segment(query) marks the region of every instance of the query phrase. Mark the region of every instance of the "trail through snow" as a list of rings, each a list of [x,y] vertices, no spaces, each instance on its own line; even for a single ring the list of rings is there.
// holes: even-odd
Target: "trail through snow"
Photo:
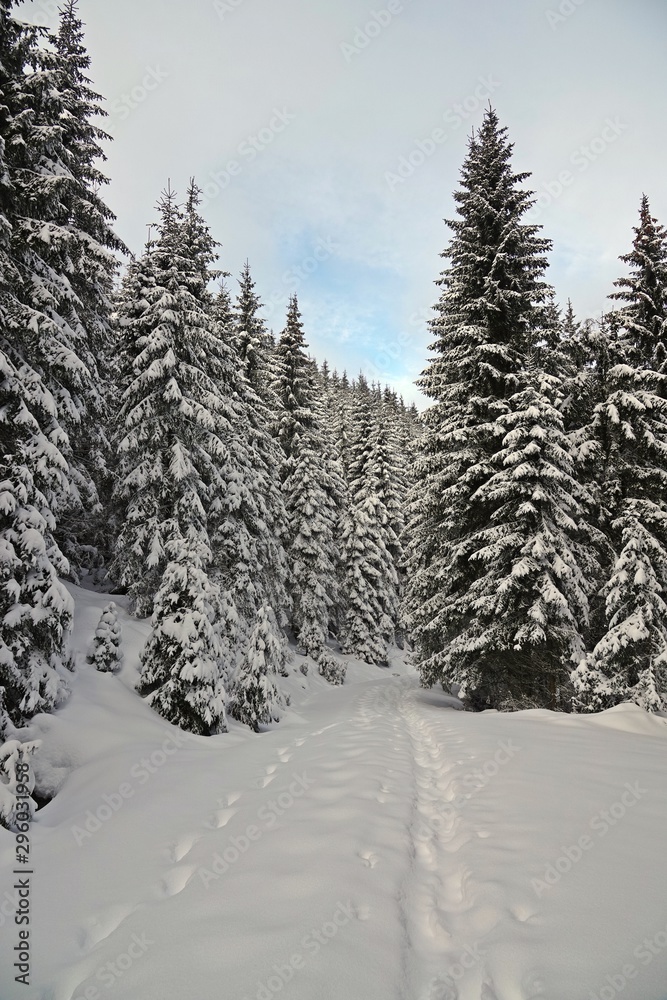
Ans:
[[[442,693],[423,691],[397,653],[388,671],[351,662],[347,685],[336,689],[295,669],[291,675],[292,707],[281,724],[258,737],[235,725],[230,734],[206,740],[177,733],[131,692],[132,662],[124,668],[124,681],[81,664],[69,703],[55,715],[36,720],[45,743],[41,778],[62,789],[40,812],[30,834],[34,859],[31,987],[14,984],[11,952],[17,934],[5,900],[11,898],[13,835],[0,830],[2,916],[0,998],[39,1000],[349,1000],[606,1000],[622,993],[624,1000],[664,1000],[667,996],[667,887],[664,832],[667,827],[667,725],[630,706],[587,719],[536,712],[471,715]]]

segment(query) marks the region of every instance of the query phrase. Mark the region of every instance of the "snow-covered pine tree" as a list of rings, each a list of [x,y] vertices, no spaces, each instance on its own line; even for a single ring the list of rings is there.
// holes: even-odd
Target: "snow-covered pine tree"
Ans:
[[[87,362],[96,392],[86,400],[87,410],[71,436],[75,467],[82,469],[82,480],[89,476],[95,488],[94,494],[88,487],[82,518],[70,525],[71,539],[65,550],[76,567],[108,560],[114,542],[104,504],[112,491],[111,450],[106,430],[110,415],[109,403],[115,387],[109,371],[113,353],[110,323],[114,284],[118,266],[117,255],[128,251],[114,231],[115,216],[99,193],[110,182],[98,165],[106,160],[102,145],[112,139],[96,122],[107,115],[100,95],[93,90],[88,76],[91,60],[84,43],[84,26],[78,14],[78,0],[66,0],[60,11],[60,24],[53,41],[57,59],[57,74],[62,107],[63,142],[64,158],[72,177],[68,202],[69,214],[67,228],[71,233],[66,259],[69,280],[76,297],[76,315],[88,343]]]
[[[340,466],[334,457],[333,445],[326,428],[323,407],[312,363],[308,357],[297,299],[295,295],[290,300],[286,325],[276,349],[277,370],[276,389],[281,405],[276,431],[284,456],[281,472],[282,489],[286,507],[288,531],[286,549],[288,559],[292,602],[291,622],[297,643],[316,659],[323,650],[328,634],[330,618],[338,603],[338,531],[344,487]]]
[[[252,277],[249,263],[246,259],[239,280],[239,288],[233,312],[234,322],[234,334],[237,351],[242,363],[244,374],[255,391],[267,404],[275,406],[275,397],[273,391],[273,383],[275,374],[272,370],[272,346],[265,322],[260,313],[262,303],[256,289],[256,284]]]
[[[0,464],[0,689],[4,688],[4,698],[0,700],[0,731],[7,717],[14,726],[21,726],[36,712],[47,711],[64,698],[67,688],[65,667],[69,665],[67,641],[72,619],[72,600],[57,576],[66,574],[69,567],[55,540],[56,511],[70,490],[69,440],[60,422],[61,408],[48,387],[34,344],[47,322],[26,293],[26,286],[40,285],[32,266],[34,260],[22,240],[20,217],[25,210],[24,179],[19,183],[19,174],[25,157],[20,142],[34,115],[29,94],[34,65],[39,65],[38,30],[11,17],[11,0],[0,1],[0,229],[0,437],[3,443]]]
[[[150,614],[168,562],[167,544],[186,536],[195,525],[203,552],[211,550],[206,514],[226,488],[221,473],[229,454],[220,434],[229,432],[226,401],[210,370],[220,350],[201,291],[207,264],[192,257],[182,214],[177,208],[172,192],[165,193],[160,202],[161,219],[157,238],[147,251],[155,282],[144,286],[147,305],[128,323],[127,336],[132,337],[139,351],[133,365],[133,379],[124,393],[118,420],[119,479],[115,499],[125,505],[125,520],[117,542],[112,571],[117,581],[127,587],[138,617]]]
[[[0,685],[5,690],[4,705],[12,724],[20,726],[37,712],[48,711],[63,700],[67,692],[68,638],[72,623],[73,601],[58,577],[65,574],[69,567],[54,538],[55,522],[50,499],[56,493],[67,491],[68,466],[58,446],[60,440],[53,426],[57,406],[37,373],[26,365],[17,370],[6,354],[3,335],[0,353],[0,436],[2,440],[2,461],[0,468]],[[10,297],[0,293],[0,319],[3,330],[12,331],[12,322],[5,323],[8,308],[12,311],[12,321],[17,315]]]
[[[247,261],[239,281],[239,290],[235,306],[231,312],[219,301],[217,314],[221,339],[227,341],[237,358],[237,386],[228,381],[227,392],[243,401],[244,410],[244,435],[248,456],[245,476],[257,509],[248,509],[247,523],[257,551],[255,565],[251,570],[246,593],[256,595],[246,613],[247,624],[251,626],[262,605],[268,603],[281,625],[285,625],[290,602],[286,591],[287,563],[284,547],[286,532],[286,511],[280,486],[281,448],[271,432],[279,404],[274,388],[275,377],[272,341],[260,314],[261,304]]]
[[[477,705],[508,694],[519,700],[525,692],[516,686],[508,669],[508,652],[494,648],[494,633],[482,630],[475,638],[470,632],[473,595],[490,568],[481,554],[482,533],[507,500],[488,487],[513,439],[502,445],[511,428],[503,420],[525,410],[528,401],[514,398],[523,390],[522,374],[528,353],[540,340],[550,290],[544,279],[549,242],[540,236],[540,227],[522,221],[534,199],[521,185],[529,175],[511,170],[512,148],[493,108],[487,109],[481,129],[471,138],[461,174],[461,189],[454,194],[459,217],[448,223],[454,235],[444,255],[451,261],[438,282],[442,290],[432,325],[435,355],[418,383],[434,403],[422,416],[425,431],[409,507],[411,551],[405,611],[416,647],[415,658],[424,683],[465,684],[464,693]],[[542,447],[556,452],[559,432],[556,415],[550,411],[552,429]],[[530,693],[545,689],[538,676],[542,665],[536,657],[529,686]],[[575,634],[557,640],[560,650],[576,647]],[[511,626],[508,619],[499,626],[509,634]],[[496,516],[496,528],[502,524],[502,515]],[[560,551],[561,540],[554,544],[554,552]],[[539,585],[539,574],[534,573],[534,586]],[[512,614],[510,601],[504,613]]]
[[[343,555],[346,571],[344,594],[346,607],[343,646],[345,650],[371,663],[386,663],[388,643],[393,639],[399,619],[399,571],[402,555],[397,529],[401,528],[401,505],[397,495],[399,473],[390,453],[389,430],[385,416],[362,376],[360,376],[352,415],[353,437],[350,450],[349,485],[350,501],[343,532]]]
[[[285,706],[285,699],[276,683],[275,675],[285,675],[285,641],[278,632],[272,610],[264,604],[259,610],[241,661],[235,674],[230,694],[229,715],[258,732],[260,726],[279,721]]]
[[[204,540],[204,512],[200,506],[188,507],[197,498],[184,496],[179,503],[178,520],[182,523],[190,522],[184,533],[180,535],[175,524],[173,534],[165,543],[166,566],[160,586],[155,596],[151,635],[141,655],[142,672],[138,690],[155,710],[170,722],[189,732],[200,735],[213,735],[226,731],[226,694],[220,670],[227,654],[219,637],[216,619],[221,600],[207,571],[212,555]]]
[[[16,99],[21,111],[12,117],[6,138],[8,176],[12,186],[12,252],[21,276],[19,295],[30,316],[29,325],[16,340],[14,361],[26,362],[39,371],[57,406],[57,422],[68,435],[69,488],[65,495],[56,498],[56,536],[70,563],[72,577],[97,559],[96,538],[104,545],[104,523],[95,480],[106,483],[106,442],[103,430],[105,411],[97,358],[108,337],[109,298],[117,262],[112,251],[123,248],[111,229],[112,214],[96,192],[105,179],[94,163],[102,156],[100,142],[107,136],[91,122],[94,115],[101,114],[98,97],[89,88],[85,72],[89,65],[75,3],[70,0],[62,11],[58,34],[47,37],[53,48],[34,47],[20,80],[14,81],[10,101]]]
[[[486,510],[488,521],[464,541],[468,557],[479,569],[475,581],[445,610],[446,620],[455,621],[457,630],[447,654],[456,662],[462,697],[473,691],[476,705],[569,707],[569,670],[583,656],[590,586],[598,572],[596,552],[597,533],[588,525],[591,497],[575,479],[575,468],[563,427],[558,380],[527,362],[524,385],[508,400],[508,411],[497,419],[504,432],[501,449],[492,458],[493,475],[477,489],[475,501]]]
[[[578,708],[595,711],[629,699],[652,711],[667,706],[667,642],[664,596],[667,591],[667,375],[664,370],[664,344],[667,314],[664,282],[667,235],[651,216],[644,196],[632,253],[620,258],[632,268],[631,276],[615,283],[623,291],[612,295],[625,301],[625,307],[612,314],[605,350],[606,367],[603,400],[596,405],[589,434],[597,461],[599,488],[606,511],[606,528],[610,547],[616,555],[607,566],[601,595],[605,600],[604,615],[594,648],[573,674]]]
[[[33,770],[29,767],[29,758],[39,747],[41,741],[23,743],[14,739],[3,742],[3,732],[0,726],[0,826],[10,830],[18,830],[25,831],[24,823],[32,820],[37,807],[32,795],[35,783]],[[27,785],[29,797],[18,794],[19,785]],[[2,708],[0,704],[0,721],[2,717]],[[26,763],[28,767],[27,776],[25,770]]]
[[[644,194],[641,199],[639,224],[634,230],[633,250],[619,259],[630,268],[630,273],[614,282],[619,291],[611,293],[610,298],[623,303],[621,307],[610,314],[610,322],[613,329],[622,332],[628,363],[658,371],[667,371],[667,231],[651,213],[648,197]]]
[[[330,389],[327,399],[327,411],[333,438],[339,457],[345,482],[349,484],[349,452],[351,428],[352,391],[346,371],[339,378],[335,371],[330,380]]]
[[[612,528],[622,548],[602,593],[606,600],[607,630],[593,649],[572,673],[575,707],[583,711],[601,711],[624,701],[632,701],[648,711],[667,710],[667,606],[664,597],[667,580],[667,514],[651,503],[627,501]]]
[[[117,607],[114,602],[110,602],[104,608],[101,615],[93,638],[91,651],[88,657],[88,661],[95,666],[98,671],[105,672],[116,672],[122,666],[121,635],[121,628],[118,620]]]

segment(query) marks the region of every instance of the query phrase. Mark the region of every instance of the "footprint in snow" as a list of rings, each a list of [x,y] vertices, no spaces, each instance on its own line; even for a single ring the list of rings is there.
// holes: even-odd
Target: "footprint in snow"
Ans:
[[[364,862],[367,867],[374,868],[379,860],[376,854],[371,851],[362,852],[358,855]]]
[[[184,836],[174,843],[166,852],[168,860],[173,863],[179,862],[189,853],[200,838],[199,835],[193,834]]]
[[[459,993],[454,981],[450,978],[444,979],[439,978],[432,981],[425,995],[425,1000],[458,1000]]]
[[[167,872],[156,889],[156,893],[158,897],[165,898],[171,897],[180,893],[185,888],[196,869],[193,865],[184,865],[173,869]]]
[[[238,809],[232,808],[223,808],[216,811],[204,825],[211,830],[215,830],[223,828],[238,811]],[[179,857],[173,860],[181,860]]]
[[[276,775],[270,775],[268,774],[262,777],[261,777],[254,782],[255,787],[262,789],[268,786],[274,779]]]
[[[84,925],[78,929],[77,934],[78,944],[83,951],[89,951],[112,934],[132,912],[132,907],[117,905],[102,910],[88,919]]]

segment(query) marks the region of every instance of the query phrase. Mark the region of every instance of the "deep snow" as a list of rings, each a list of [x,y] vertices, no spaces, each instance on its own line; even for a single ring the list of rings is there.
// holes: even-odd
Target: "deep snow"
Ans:
[[[18,937],[13,915],[14,834],[0,829],[0,998],[34,1000],[328,1000],[591,1000],[666,1000],[667,991],[667,723],[630,705],[588,718],[542,712],[470,714],[440,692],[423,690],[397,650],[387,671],[350,660],[346,685],[333,689],[296,655],[285,685],[293,700],[281,723],[259,736],[232,722],[230,734],[208,739],[183,735],[154,714],[132,690],[147,626],[120,610],[125,665],[118,675],[99,673],[83,659],[108,596],[71,588],[76,600],[75,644],[81,654],[70,701],[52,716],[38,716],[29,734],[44,741],[35,761],[39,787],[58,794],[39,811],[30,833],[32,856],[31,986],[15,984],[12,951]]]

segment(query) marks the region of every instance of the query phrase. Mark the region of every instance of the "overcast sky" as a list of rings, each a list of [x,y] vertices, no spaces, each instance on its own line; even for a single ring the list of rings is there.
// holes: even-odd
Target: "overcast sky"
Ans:
[[[665,97],[667,78],[667,2],[661,0],[347,0],[80,0],[95,87],[107,98],[107,129],[115,139],[108,151],[109,203],[118,216],[117,231],[135,253],[142,249],[158,195],[168,180],[181,195],[193,174],[208,195],[204,213],[221,247],[221,266],[236,276],[248,257],[273,330],[281,331],[288,295],[297,291],[312,354],[336,367],[394,383],[410,399],[418,397],[412,383],[425,364],[429,339],[424,320],[438,292],[433,285],[443,263],[438,256],[450,238],[443,220],[453,214],[452,198],[471,126],[478,125],[489,96],[515,145],[514,167],[533,172],[530,184],[542,197],[534,215],[554,244],[549,277],[562,304],[570,297],[580,318],[598,314],[623,266],[616,258],[629,249],[642,191],[648,193],[654,214],[667,224]],[[53,25],[55,0],[40,0],[18,9],[26,19]]]

